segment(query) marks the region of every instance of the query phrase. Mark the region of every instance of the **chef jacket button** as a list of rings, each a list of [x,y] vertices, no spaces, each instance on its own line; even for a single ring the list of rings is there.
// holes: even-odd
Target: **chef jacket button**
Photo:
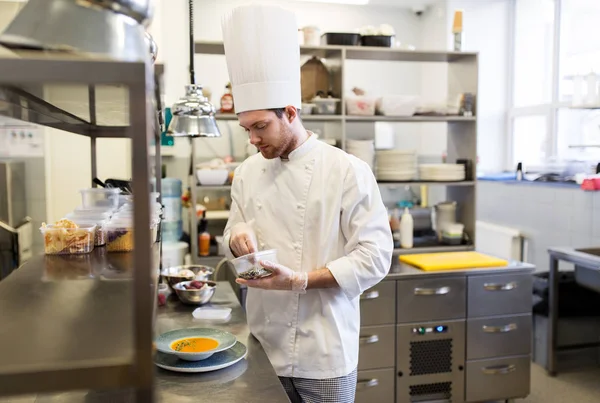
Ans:
[[[303,207],[303,205],[302,204],[298,204],[297,207],[298,209],[302,209]]]
[[[290,322],[288,322],[288,327],[292,327],[292,323]]]
[[[308,165],[305,165],[305,169],[308,170],[310,169],[310,165],[306,164]]]
[[[298,242],[296,245],[295,243],[295,249],[298,250],[302,247],[301,246]]]
[[[266,170],[264,167],[262,170],[262,173],[265,173],[266,171]]]

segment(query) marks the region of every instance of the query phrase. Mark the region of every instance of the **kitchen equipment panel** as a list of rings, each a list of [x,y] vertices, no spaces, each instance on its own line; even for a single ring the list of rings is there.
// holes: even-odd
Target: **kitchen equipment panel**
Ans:
[[[466,281],[465,277],[441,277],[430,279],[429,278],[402,281],[398,281],[397,288],[397,319],[398,323],[425,321],[455,319],[464,317],[466,313]]]
[[[360,297],[360,308],[361,326],[365,326],[391,324],[395,324],[395,310],[396,304],[395,295],[396,289],[395,282],[391,281],[384,281],[365,291]]]
[[[394,403],[394,392],[395,372],[393,368],[380,370],[358,371],[355,400],[355,403]]]
[[[359,357],[358,370],[376,369],[379,368],[394,367],[395,362],[394,358],[395,344],[395,325],[362,327],[360,330],[359,344]]]
[[[467,320],[467,359],[482,359],[505,356],[509,356],[530,354],[531,350],[532,324],[532,318],[530,314],[510,316],[475,319],[471,319]]]
[[[500,275],[472,276],[468,278],[468,317],[475,317],[524,313],[530,312],[532,304],[532,274],[503,274]]]
[[[469,361],[466,367],[466,402],[472,402],[502,400],[528,396],[530,389],[530,355],[491,360]]]

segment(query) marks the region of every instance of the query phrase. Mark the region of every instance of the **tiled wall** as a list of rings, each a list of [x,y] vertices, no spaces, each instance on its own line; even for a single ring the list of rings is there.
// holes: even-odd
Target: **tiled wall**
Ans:
[[[576,187],[561,187],[554,185],[479,181],[477,186],[477,219],[488,222],[520,230],[527,239],[526,250],[526,261],[536,265],[536,271],[548,271],[548,259],[547,248],[554,246],[571,246],[576,248],[600,246],[600,192],[586,192]]]

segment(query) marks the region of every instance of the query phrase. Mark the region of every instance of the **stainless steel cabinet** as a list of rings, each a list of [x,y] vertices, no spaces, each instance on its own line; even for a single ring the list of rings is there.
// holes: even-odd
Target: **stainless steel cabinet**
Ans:
[[[471,361],[467,363],[466,378],[466,401],[471,402],[492,401],[497,400],[522,397],[529,394],[530,386],[530,355],[524,356],[498,359]]]
[[[355,403],[394,403],[395,377],[395,371],[393,367],[389,369],[362,371],[358,371],[356,391]]]
[[[523,315],[495,317],[474,319],[467,320],[467,357],[469,360],[474,359],[482,359],[494,357],[508,356],[530,354],[531,350],[532,318],[530,314]]]
[[[531,311],[532,303],[532,276],[529,274],[503,274],[499,275],[471,276],[468,280],[468,317],[474,317],[526,313]]]
[[[360,333],[359,361],[358,370],[374,369],[383,368],[394,367],[395,361],[394,350],[395,352],[395,325],[385,325],[383,326],[378,326],[362,327]]]
[[[388,324],[395,324],[396,293],[395,281],[383,281],[363,293],[360,298],[360,304],[361,326],[366,326]]]
[[[423,275],[424,279],[406,280],[398,281],[397,290],[397,322],[401,323],[464,318],[466,313],[466,277],[444,277],[431,279]]]

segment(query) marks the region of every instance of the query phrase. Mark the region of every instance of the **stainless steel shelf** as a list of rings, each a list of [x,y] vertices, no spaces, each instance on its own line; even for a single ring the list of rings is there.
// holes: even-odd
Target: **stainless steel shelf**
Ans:
[[[132,86],[139,84],[140,80],[146,73],[144,64],[123,62],[87,55],[78,55],[56,52],[36,52],[10,49],[0,46],[0,77],[10,77],[10,83],[0,83],[0,104],[5,104],[0,109],[0,115],[19,120],[96,138],[125,138],[134,136],[129,128],[130,91]],[[163,65],[155,65],[155,73],[161,75],[164,70]],[[39,72],[43,72],[43,84],[40,80]]]
[[[0,347],[0,394],[35,393],[71,389],[91,389],[127,387],[135,384],[134,358],[133,281],[104,281],[99,279],[101,273],[109,267],[108,262],[116,262],[119,267],[133,276],[133,268],[125,263],[133,263],[132,253],[115,253],[107,254],[104,248],[97,248],[90,255],[36,256],[0,283]],[[90,279],[68,280],[75,276],[90,275]],[[153,251],[158,258],[158,244],[154,244]]]
[[[475,122],[477,117],[453,116],[430,116],[426,115],[410,116],[383,116],[375,115],[373,116],[345,116],[345,120],[349,122],[425,122]]]
[[[329,45],[325,46],[300,46],[300,54],[313,55],[324,58],[341,55],[342,51],[345,51],[347,59],[363,60],[378,60],[393,61],[416,62],[451,62],[467,58],[473,58],[477,57],[477,53],[473,52],[459,52],[408,50],[394,48],[351,46],[338,46]],[[195,44],[195,53],[201,54],[224,55],[224,47],[222,42],[212,41],[197,41]]]
[[[475,250],[473,245],[461,245],[453,246],[447,245],[445,246],[421,247],[417,247],[409,249],[396,248],[393,252],[394,256],[414,254],[425,253],[439,253],[448,252],[471,251]]]
[[[377,180],[378,184],[381,186],[408,186],[406,185],[415,186],[425,185],[428,186],[475,186],[476,182],[474,181],[464,181],[452,182],[430,181],[383,181]]]
[[[198,191],[230,191],[231,189],[231,185],[212,186],[208,186],[198,185],[197,186]]]
[[[344,117],[340,115],[301,115],[301,119],[304,121],[321,121],[325,122],[330,121],[341,121]],[[217,120],[228,121],[237,121],[237,115],[233,114],[216,114],[215,116]]]

